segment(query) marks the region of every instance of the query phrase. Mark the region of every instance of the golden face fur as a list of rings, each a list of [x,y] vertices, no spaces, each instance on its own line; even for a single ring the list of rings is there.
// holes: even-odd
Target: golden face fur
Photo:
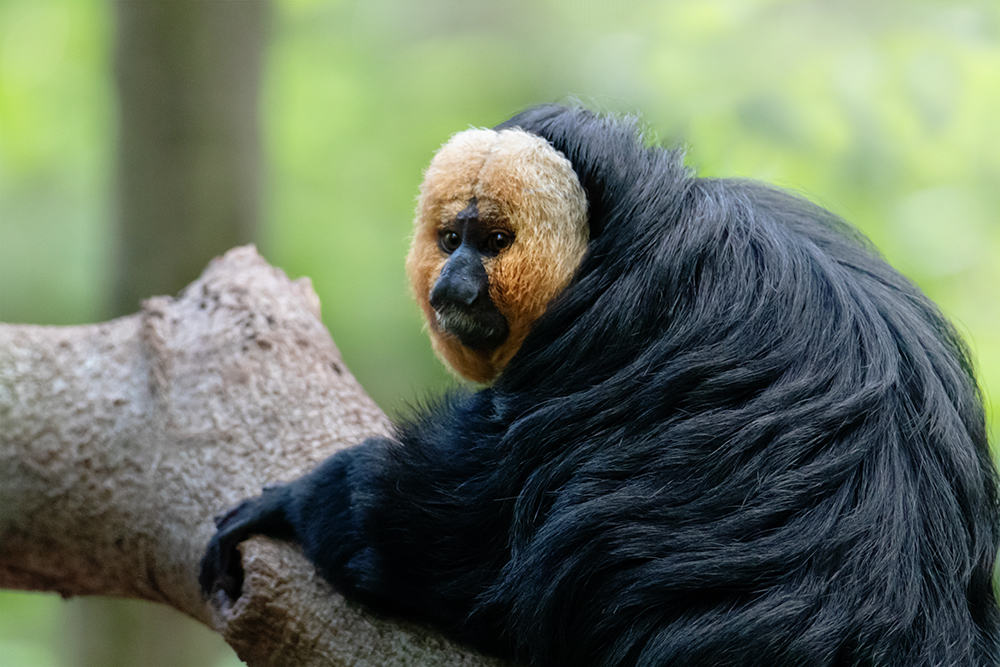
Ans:
[[[421,187],[413,239],[406,266],[414,294],[427,319],[433,347],[440,358],[460,375],[477,382],[491,381],[516,353],[535,320],[544,312],[550,301],[568,285],[586,250],[588,235],[586,196],[568,160],[543,139],[517,129],[494,130],[472,129],[454,135],[433,158]],[[479,217],[490,228],[513,235],[513,242],[494,256],[481,256],[488,277],[490,298],[509,324],[509,335],[497,348],[489,350],[473,350],[462,345],[457,337],[441,329],[434,309],[430,303],[430,293],[450,256],[439,243],[441,233],[472,200],[477,204]]]

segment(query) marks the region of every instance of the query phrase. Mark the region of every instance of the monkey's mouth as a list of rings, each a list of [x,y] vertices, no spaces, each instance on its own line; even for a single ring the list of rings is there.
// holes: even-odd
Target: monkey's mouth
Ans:
[[[497,310],[471,311],[452,306],[445,306],[435,312],[435,325],[438,331],[455,336],[463,346],[478,351],[490,351],[500,346],[509,335],[509,325],[505,317]]]

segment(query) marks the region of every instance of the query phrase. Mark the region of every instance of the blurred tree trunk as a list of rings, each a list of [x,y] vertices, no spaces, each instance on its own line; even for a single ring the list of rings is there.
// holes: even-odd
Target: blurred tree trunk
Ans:
[[[268,6],[265,0],[220,1],[116,0],[117,48],[115,59],[119,114],[118,193],[120,227],[119,259],[113,305],[116,316],[136,311],[140,300],[156,294],[173,294],[196,278],[208,260],[232,247],[254,241],[258,215],[260,148],[257,106]]]
[[[142,299],[159,294],[174,294],[198,276],[208,260],[232,247],[254,241],[257,224],[261,162],[258,120],[258,96],[268,12],[267,0],[244,0],[237,2],[161,0],[115,0],[116,38],[115,68],[118,98],[118,257],[111,308],[115,316],[134,312]],[[170,609],[140,602],[86,597],[71,607],[68,632],[73,663],[82,667],[129,667],[137,665],[211,666],[225,655],[226,646],[218,635]]]

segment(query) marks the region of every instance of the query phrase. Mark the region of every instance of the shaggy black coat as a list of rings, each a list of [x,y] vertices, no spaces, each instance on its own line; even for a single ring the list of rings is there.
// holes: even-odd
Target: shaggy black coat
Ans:
[[[201,584],[238,595],[241,577],[235,544],[253,532],[297,540],[321,573],[344,592],[380,608],[430,621],[477,647],[539,665],[994,667],[1000,663],[1000,611],[990,579],[1000,540],[997,476],[989,454],[983,410],[968,355],[955,331],[930,301],[881,259],[862,237],[831,213],[790,195],[755,183],[694,178],[674,152],[646,146],[634,122],[601,117],[581,109],[546,106],[527,111],[505,123],[542,136],[571,161],[588,195],[592,241],[574,282],[548,310],[494,385],[474,393],[453,395],[399,426],[395,440],[373,439],[333,457],[308,476],[249,501],[224,518],[206,556]]]

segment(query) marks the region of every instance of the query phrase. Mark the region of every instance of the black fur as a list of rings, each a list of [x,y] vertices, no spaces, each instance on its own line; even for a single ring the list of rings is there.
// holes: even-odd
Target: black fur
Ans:
[[[204,561],[201,585],[238,594],[236,543],[250,533],[293,534],[322,573],[348,595],[434,623],[478,647],[540,665],[995,667],[1000,661],[1000,615],[990,577],[1000,540],[998,481],[988,450],[983,411],[965,347],[937,309],[836,216],[793,196],[753,183],[692,178],[676,153],[644,146],[634,123],[555,106],[532,109],[504,124],[539,134],[568,156],[588,194],[593,238],[574,282],[548,310],[495,384],[474,394],[452,396],[398,428],[397,442],[377,438],[332,457],[311,475],[248,503],[224,519]]]

